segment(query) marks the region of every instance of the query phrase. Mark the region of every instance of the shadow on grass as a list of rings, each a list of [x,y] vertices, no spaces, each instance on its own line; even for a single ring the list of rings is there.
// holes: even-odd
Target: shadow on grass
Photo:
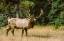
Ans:
[[[38,37],[45,38],[49,38],[53,36],[50,35],[29,35],[26,37]]]

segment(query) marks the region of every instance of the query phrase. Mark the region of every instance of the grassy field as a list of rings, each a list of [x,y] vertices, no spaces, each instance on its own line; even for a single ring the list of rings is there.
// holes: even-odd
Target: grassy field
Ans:
[[[12,35],[11,31],[10,31],[8,36],[6,36],[6,28],[4,28],[0,29],[0,41],[64,41],[64,26],[62,26],[58,29],[54,29],[54,27],[52,26],[34,26],[34,28],[33,29],[29,29],[28,32],[28,36],[25,36],[25,32],[22,38],[21,36],[22,32],[22,30],[20,29],[15,29],[15,34],[14,32],[15,36]]]

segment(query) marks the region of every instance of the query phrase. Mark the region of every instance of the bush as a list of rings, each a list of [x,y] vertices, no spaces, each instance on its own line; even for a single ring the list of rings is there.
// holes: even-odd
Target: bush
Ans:
[[[55,29],[57,29],[61,26],[61,22],[59,18],[58,17],[55,21]]]
[[[1,13],[0,14],[0,27],[7,25],[7,16]]]

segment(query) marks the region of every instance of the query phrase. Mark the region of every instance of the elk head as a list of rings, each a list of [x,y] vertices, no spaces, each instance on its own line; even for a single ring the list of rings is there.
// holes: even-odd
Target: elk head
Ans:
[[[29,24],[32,29],[37,19],[43,14],[43,10],[41,9],[40,15],[36,17],[32,18],[30,18],[30,13],[28,18],[30,19],[30,20]]]

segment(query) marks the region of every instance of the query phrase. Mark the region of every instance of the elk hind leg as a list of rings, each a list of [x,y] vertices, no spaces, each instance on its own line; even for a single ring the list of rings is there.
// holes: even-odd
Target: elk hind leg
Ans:
[[[14,29],[11,30],[13,31],[11,31],[14,37]]]
[[[11,30],[10,25],[6,32],[7,37],[8,36],[8,32]]]

